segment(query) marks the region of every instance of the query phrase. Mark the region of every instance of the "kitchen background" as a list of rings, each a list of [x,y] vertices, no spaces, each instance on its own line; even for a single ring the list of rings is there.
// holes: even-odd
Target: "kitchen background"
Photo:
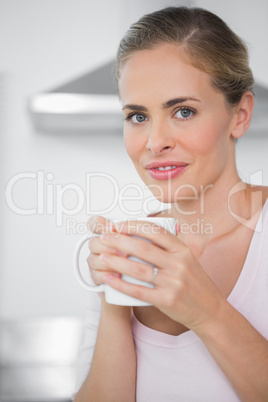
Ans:
[[[168,5],[188,5],[206,8],[221,16],[248,44],[251,64],[256,79],[256,109],[251,128],[245,138],[238,141],[237,148],[238,168],[243,178],[268,185],[268,76],[267,25],[268,5],[267,0],[227,0],[221,2],[210,0],[175,1],[115,0],[111,1],[75,0],[38,1],[34,0],[0,0],[0,119],[1,141],[0,183],[2,195],[7,189],[7,200],[1,196],[0,225],[1,242],[0,283],[0,322],[3,328],[10,328],[10,324],[43,318],[56,320],[82,317],[85,311],[87,293],[76,281],[72,266],[73,252],[76,244],[83,234],[88,216],[96,213],[115,218],[144,215],[147,211],[162,207],[151,200],[151,196],[138,177],[124,150],[122,138],[122,122],[118,115],[116,102],[111,94],[107,98],[108,105],[103,114],[93,113],[93,125],[84,114],[74,113],[71,119],[58,109],[59,119],[54,112],[39,113],[35,104],[30,102],[39,94],[55,93],[55,89],[68,86],[68,84],[113,61],[119,40],[130,24],[143,14]],[[121,191],[121,205],[113,203],[116,191]],[[7,345],[3,330],[0,345]],[[149,202],[145,204],[140,198],[141,194]],[[10,400],[7,393],[0,400]],[[82,198],[86,201],[84,206],[79,204]],[[74,107],[68,103],[65,109]]]

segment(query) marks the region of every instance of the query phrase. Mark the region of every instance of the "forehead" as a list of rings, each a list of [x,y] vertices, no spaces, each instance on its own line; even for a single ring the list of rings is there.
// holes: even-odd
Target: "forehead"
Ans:
[[[214,90],[211,84],[210,76],[194,67],[186,61],[181,48],[179,46],[170,44],[161,44],[151,49],[139,51],[132,54],[123,65],[121,69],[120,79],[118,80],[120,99],[124,102],[128,102],[135,98],[146,98],[146,95],[164,99],[175,97],[179,95],[196,97],[197,95],[205,92]]]

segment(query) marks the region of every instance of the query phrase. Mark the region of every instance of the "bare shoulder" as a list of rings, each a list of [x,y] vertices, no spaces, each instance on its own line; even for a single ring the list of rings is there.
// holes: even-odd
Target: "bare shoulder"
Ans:
[[[262,197],[261,196],[262,203],[262,207],[263,207],[268,198],[268,186],[254,186],[256,187],[252,187],[252,191],[255,192],[256,192],[256,191],[261,193]]]
[[[253,199],[257,200],[257,204],[256,205],[258,210],[258,207],[263,207],[268,198],[268,186],[261,186],[249,185],[248,190],[249,188],[249,194],[252,201],[255,200]],[[258,197],[253,197],[253,194],[258,194]],[[254,210],[254,205],[253,208]]]
[[[263,205],[264,205],[268,198],[268,186],[264,186],[262,187],[263,195]]]

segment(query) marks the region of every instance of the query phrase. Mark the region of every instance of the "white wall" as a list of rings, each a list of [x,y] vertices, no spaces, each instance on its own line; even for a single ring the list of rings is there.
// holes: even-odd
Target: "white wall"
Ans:
[[[27,96],[38,91],[52,88],[113,58],[121,35],[121,1],[56,0],[52,2],[29,0],[20,1],[0,1],[0,32],[1,70],[4,74],[4,115],[6,123],[4,145],[5,149],[3,181],[5,185],[13,175],[23,172],[38,172],[53,173],[55,179],[50,182],[53,186],[74,183],[84,186],[86,172],[99,171],[109,172],[123,182],[127,180],[119,165],[115,163],[120,155],[124,159],[121,133],[105,133],[101,135],[46,135],[34,132],[30,124],[25,106]],[[55,223],[55,213],[51,216],[45,214],[30,216],[18,216],[4,204],[2,212],[1,236],[2,250],[1,254],[0,315],[5,316],[44,314],[77,314],[83,311],[85,292],[76,284],[72,269],[72,253],[79,235],[66,234],[66,227],[57,227]],[[22,207],[31,208],[36,204],[36,187],[35,180],[20,181],[14,188],[14,201]],[[79,223],[87,220],[86,212],[82,211],[80,215],[75,217]],[[97,197],[105,197],[105,188],[101,188]],[[71,192],[65,198],[65,202],[70,198]]]
[[[45,195],[48,189],[54,192],[54,202],[56,188],[75,183],[86,193],[85,179],[87,172],[105,172],[115,178],[120,190],[130,183],[139,184],[142,192],[148,197],[146,190],[138,178],[124,151],[121,132],[48,135],[35,132],[32,128],[25,109],[25,102],[28,95],[60,84],[114,57],[118,42],[132,14],[123,15],[126,5],[124,0],[103,1],[75,0],[35,1],[0,0],[0,42],[2,79],[0,83],[4,122],[1,126],[1,152],[4,156],[1,166],[1,189],[15,174],[26,172],[32,173],[45,172]],[[65,216],[62,226],[57,226],[56,221],[58,216],[55,212],[50,215],[41,211],[39,215],[23,216],[13,213],[1,199],[1,228],[0,317],[46,314],[83,314],[86,294],[75,281],[72,266],[72,258],[74,247],[80,235],[73,232],[68,235],[68,221]],[[243,170],[260,166],[265,169],[266,183],[268,166],[265,160],[266,139],[253,140],[251,136],[251,140],[240,142],[238,150],[239,168]],[[108,206],[113,198],[113,188],[110,182],[99,179],[91,182],[90,192],[86,197],[91,204],[89,213]],[[23,208],[32,208],[36,205],[37,189],[35,180],[26,179],[18,182],[14,188],[14,201]],[[253,11],[250,2],[243,1],[243,18],[238,16],[233,19],[243,32],[248,27],[247,38],[266,46],[267,34],[262,36],[257,18],[246,24],[247,16]],[[64,205],[71,209],[76,205],[75,194],[70,191],[65,194]],[[106,212],[107,216],[120,218],[126,215],[118,205]],[[142,213],[142,200],[133,203],[123,204],[138,215]],[[79,213],[71,217],[77,224],[87,220],[88,213],[85,208]],[[259,62],[255,62],[259,79],[264,82],[267,78],[263,72]],[[198,5],[205,6],[213,2],[199,0]],[[47,173],[53,173],[52,180],[47,180]],[[233,1],[225,14],[228,16],[231,5],[234,11]],[[264,1],[260,8],[267,9]],[[137,194],[133,188],[131,194]],[[260,9],[259,18],[263,17]],[[166,1],[167,5],[174,3]]]

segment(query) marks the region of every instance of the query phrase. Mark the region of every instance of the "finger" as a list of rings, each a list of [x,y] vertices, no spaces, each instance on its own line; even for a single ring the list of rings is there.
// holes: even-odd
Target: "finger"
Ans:
[[[100,285],[100,284],[104,283],[104,277],[103,272],[98,271],[92,268],[90,268],[90,275],[92,280],[96,285]]]
[[[127,258],[122,257],[108,254],[100,254],[100,260],[104,267],[106,271],[112,270],[117,272],[123,275],[128,275],[136,279],[150,283],[154,279],[154,267],[150,264],[134,261]],[[156,284],[156,282],[153,283]]]
[[[144,221],[136,221],[128,221],[117,223],[115,227],[118,232],[121,233],[133,235],[149,240],[156,245],[170,252],[177,251],[179,246],[183,250],[185,247],[184,243],[168,230],[162,227],[156,223]]]
[[[123,253],[120,251],[110,247],[106,246],[100,241],[99,236],[93,236],[88,242],[88,246],[91,252],[91,253],[96,254],[107,253],[112,254],[116,254],[126,256],[128,256],[124,253]]]
[[[111,271],[115,272],[116,271],[112,268],[107,268],[102,260],[101,260],[99,255],[93,254],[92,253],[88,256],[87,261],[87,263],[90,269],[97,271]]]
[[[104,283],[104,277],[105,273],[109,273],[118,277],[121,277],[121,274],[113,271],[111,268],[107,268],[100,260],[98,255],[90,254],[88,258],[87,257],[87,261],[89,268],[91,277],[95,284],[100,284]]]
[[[87,222],[88,229],[89,228],[93,233],[97,233],[100,234],[106,232],[109,227],[113,228],[113,225],[111,221],[101,216],[91,216]]]
[[[159,299],[161,299],[161,291],[157,287],[151,288],[144,286],[140,285],[132,284],[121,279],[108,273],[104,275],[104,282],[116,290],[121,292],[130,296],[146,302],[153,305],[157,306],[157,302],[159,305]]]
[[[114,277],[121,278],[121,274],[113,272],[105,271],[99,271],[92,269],[90,269],[90,272],[91,278],[96,285],[99,285],[105,283],[105,282],[104,278],[106,274],[111,275]]]
[[[127,255],[136,257],[155,266],[159,267],[168,266],[170,258],[170,254],[166,251],[150,242],[143,239],[137,238],[123,234],[116,233],[102,234],[99,240],[108,247],[114,248]]]

